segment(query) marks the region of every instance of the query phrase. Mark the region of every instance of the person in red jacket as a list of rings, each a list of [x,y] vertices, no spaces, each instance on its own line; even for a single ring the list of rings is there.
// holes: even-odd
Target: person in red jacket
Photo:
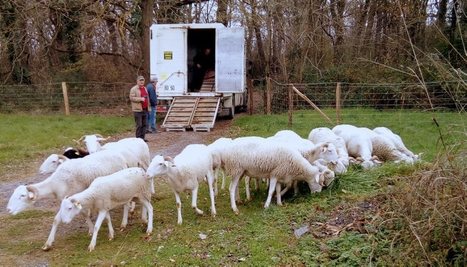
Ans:
[[[148,92],[145,86],[145,80],[143,76],[137,76],[137,84],[131,88],[129,96],[131,103],[132,110],[134,114],[134,117],[136,125],[136,137],[142,139],[146,142],[145,136],[147,127],[147,121],[148,113],[150,110]]]

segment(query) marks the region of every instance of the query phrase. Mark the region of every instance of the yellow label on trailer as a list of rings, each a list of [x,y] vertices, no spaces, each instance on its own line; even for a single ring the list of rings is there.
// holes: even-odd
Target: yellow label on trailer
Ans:
[[[164,51],[164,60],[172,60],[173,58],[173,52],[171,51]]]

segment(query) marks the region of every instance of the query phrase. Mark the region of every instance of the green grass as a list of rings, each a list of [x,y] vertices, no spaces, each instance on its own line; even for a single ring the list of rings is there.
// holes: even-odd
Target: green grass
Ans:
[[[132,130],[134,127],[134,121],[128,117],[117,117],[90,115],[88,116],[39,115],[29,115],[31,114],[20,115],[0,114],[0,166],[9,163],[30,158],[35,158],[46,155],[49,153],[56,153],[69,146],[77,146],[71,139],[79,139],[82,135],[92,133],[99,133],[105,136]]]
[[[391,263],[378,262],[379,258],[390,250],[391,240],[384,240],[385,232],[371,232],[371,225],[366,225],[370,230],[366,233],[344,229],[339,235],[315,236],[318,226],[327,223],[338,215],[350,214],[363,202],[382,194],[393,185],[388,177],[404,177],[416,172],[426,163],[413,166],[386,164],[379,168],[365,171],[355,167],[340,177],[327,189],[311,196],[305,193],[285,199],[284,206],[278,207],[273,203],[267,211],[262,208],[266,195],[265,185],[261,184],[261,190],[252,192],[252,201],[239,205],[240,215],[234,215],[231,209],[227,190],[221,191],[216,201],[217,217],[212,218],[209,213],[209,200],[206,183],[201,185],[197,206],[206,213],[202,216],[197,216],[190,207],[191,196],[182,194],[182,205],[183,225],[178,226],[174,196],[166,183],[157,180],[156,195],[153,200],[155,218],[153,235],[147,239],[144,234],[145,228],[137,214],[124,232],[116,231],[114,241],[107,240],[107,228],[104,223],[98,237],[96,251],[89,254],[86,250],[90,240],[86,233],[87,229],[81,220],[73,226],[61,225],[52,250],[46,253],[39,250],[46,238],[54,216],[50,212],[32,211],[13,217],[5,215],[0,216],[0,247],[2,251],[0,259],[31,259],[35,262],[47,262],[52,266],[79,265],[105,266],[114,265],[139,266],[212,266],[216,265],[263,266],[357,266],[373,264],[386,265]],[[14,159],[20,160],[41,155],[46,151],[68,145],[71,138],[79,138],[83,133],[98,132],[107,135],[130,131],[134,124],[129,118],[99,117],[28,116],[0,115],[2,128],[0,138],[13,147],[0,150],[0,159],[7,159],[18,149]],[[432,160],[437,153],[439,135],[429,113],[404,111],[390,112],[374,112],[367,110],[347,110],[343,112],[343,122],[369,127],[387,126],[400,134],[408,147],[415,152],[423,152],[425,160]],[[235,133],[240,136],[252,135],[267,136],[287,127],[287,114],[267,116],[240,116],[235,119],[234,126],[240,129]],[[453,113],[435,113],[447,144],[463,144],[466,122],[465,115]],[[294,116],[292,129],[305,138],[313,127],[330,126],[314,112],[297,112]],[[294,230],[304,225],[311,225],[310,232],[299,238],[294,238]],[[121,217],[121,210],[115,210],[112,215],[114,227],[118,227]],[[368,221],[377,214],[370,210],[360,215]],[[418,265],[408,259],[400,260],[410,265]],[[37,132],[32,141],[28,137],[32,131]],[[30,153],[26,148],[38,143]],[[199,237],[201,233],[208,236],[203,240]],[[26,131],[15,135],[21,129]],[[3,130],[6,124],[10,129]],[[244,190],[241,184],[242,199]],[[28,236],[37,231],[36,235]]]

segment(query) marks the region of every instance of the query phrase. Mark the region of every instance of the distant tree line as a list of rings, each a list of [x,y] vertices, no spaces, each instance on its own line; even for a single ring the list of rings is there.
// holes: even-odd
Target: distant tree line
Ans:
[[[154,23],[198,23],[219,22],[229,26],[245,26],[247,55],[253,78],[272,77],[281,81],[306,82],[329,81],[358,82],[373,82],[402,81],[417,79],[435,80],[465,77],[467,62],[467,3],[459,0],[288,0],[194,0],[190,1],[164,0],[80,0],[42,0],[38,1],[20,0],[0,0],[0,81],[4,84],[38,84],[58,81],[83,82],[91,81],[114,82],[132,82],[137,74],[149,75],[149,26]]]

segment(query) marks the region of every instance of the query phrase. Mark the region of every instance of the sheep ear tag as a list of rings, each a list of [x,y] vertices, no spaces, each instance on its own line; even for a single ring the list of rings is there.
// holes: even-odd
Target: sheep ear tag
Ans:
[[[82,205],[78,202],[75,202],[74,204],[76,208],[80,209],[81,210],[82,209]]]
[[[35,194],[32,192],[28,191],[28,197],[30,200],[34,200],[35,198]]]

